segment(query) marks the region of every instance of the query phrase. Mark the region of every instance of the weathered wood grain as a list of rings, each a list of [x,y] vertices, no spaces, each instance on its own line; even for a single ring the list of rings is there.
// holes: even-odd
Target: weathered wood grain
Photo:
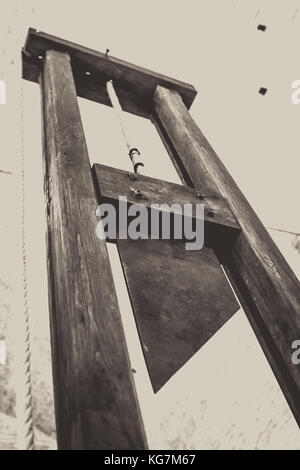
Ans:
[[[216,192],[212,192],[208,195],[201,191],[197,193],[194,189],[181,185],[172,183],[142,175],[137,176],[125,171],[98,164],[94,164],[93,170],[99,202],[107,202],[111,203],[118,209],[119,196],[127,196],[128,205],[141,203],[150,209],[151,204],[166,204],[170,206],[174,204],[178,204],[183,208],[183,204],[204,204],[205,244],[211,246],[217,243],[232,243],[239,232],[240,228],[235,217],[224,200]],[[150,218],[149,216],[149,230],[150,228]]]
[[[157,115],[154,110],[151,117],[151,121],[159,135],[164,146],[178,174],[181,180],[182,184],[190,187],[194,187],[192,182],[181,161],[177,154],[176,150],[173,145],[166,131],[162,125]]]
[[[107,105],[111,105],[106,89],[106,82],[112,79],[122,107],[126,111],[147,117],[151,115],[153,103],[153,93],[158,84],[177,90],[188,107],[190,107],[197,93],[193,86],[183,82],[132,64],[105,54],[30,28],[27,37],[23,53],[23,78],[31,81],[38,82],[39,72],[42,66],[42,60],[37,57],[44,58],[46,50],[50,49],[69,53],[71,60],[75,84],[78,96]]]
[[[155,110],[160,122],[170,139],[182,166],[184,167],[194,187],[208,192],[217,190],[225,198],[241,226],[241,232],[229,253],[221,249],[219,254],[233,283],[240,301],[253,327],[298,423],[300,426],[300,366],[292,363],[292,342],[300,337],[300,284],[296,277],[250,205],[192,118],[177,92],[158,86],[154,94]]]
[[[49,50],[46,54],[41,81],[43,112],[45,187],[47,205],[49,298],[53,359],[55,401],[58,445],[60,449],[145,449],[146,442],[135,392],[131,371],[109,260],[105,243],[96,237],[95,231],[98,221],[96,217],[96,203],[89,161],[76,95],[69,54]]]

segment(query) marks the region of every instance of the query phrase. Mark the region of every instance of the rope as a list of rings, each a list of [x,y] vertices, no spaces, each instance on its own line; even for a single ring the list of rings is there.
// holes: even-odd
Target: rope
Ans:
[[[296,232],[282,229],[270,227],[267,227],[268,230],[276,231],[278,232],[285,233],[297,236],[299,236],[300,234],[299,232]]]
[[[268,230],[277,232],[289,234],[294,236],[294,238],[292,241],[292,245],[300,254],[300,233],[283,229],[274,228],[270,227],[267,227]]]
[[[122,132],[126,147],[127,147],[129,156],[132,162],[135,173],[139,174],[141,173],[141,169],[144,165],[141,159],[141,155],[138,149],[132,146],[130,140],[128,136],[128,132],[124,118],[124,114],[121,107],[119,100],[115,91],[114,86],[112,80],[109,80],[106,84],[107,91],[118,122],[120,126]]]
[[[24,311],[23,312],[22,339],[24,348],[22,352],[24,355],[21,361],[21,369],[20,380],[18,384],[17,395],[17,418],[18,426],[17,433],[18,449],[27,450],[34,450],[34,439],[33,418],[31,376],[31,369],[30,365],[31,361],[30,344],[29,310],[28,305],[28,293],[27,274],[26,257],[25,234],[25,171],[24,148],[24,129],[23,82],[21,77],[21,245],[22,267],[23,304]]]

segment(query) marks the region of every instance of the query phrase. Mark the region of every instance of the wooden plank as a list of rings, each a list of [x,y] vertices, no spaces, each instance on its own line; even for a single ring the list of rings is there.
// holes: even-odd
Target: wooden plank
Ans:
[[[193,86],[183,82],[135,65],[105,54],[30,28],[28,32],[23,54],[23,78],[31,81],[38,82],[39,74],[43,61],[38,59],[39,56],[43,58],[47,49],[60,51],[69,53],[72,63],[73,74],[78,95],[82,97],[110,106],[105,84],[109,80],[113,80],[116,91],[123,109],[130,112],[147,117],[151,115],[153,102],[153,93],[158,84],[177,90],[182,97],[187,107],[190,107],[197,93]]]
[[[55,51],[47,51],[41,80],[43,111],[45,182],[47,204],[49,297],[53,360],[55,401],[58,445],[60,449],[145,449],[146,442],[137,401],[111,270],[105,242],[98,239],[95,232],[98,221],[96,217],[96,200],[94,192],[89,161],[68,54]]]
[[[217,190],[227,201],[241,227],[241,233],[237,238],[230,252],[220,249],[219,254],[235,287],[240,300],[268,359],[298,423],[300,426],[300,368],[292,363],[292,342],[300,338],[300,283],[246,199],[193,120],[177,92],[158,86],[154,95],[155,111],[171,141],[181,162],[195,188],[202,188],[204,184],[208,190]]]
[[[231,317],[239,308],[238,304],[213,250],[205,247],[197,251],[186,251],[183,241],[165,240],[118,240],[117,245],[136,321],[147,366],[154,391],[157,392]]]
[[[119,196],[127,196],[128,205],[139,203],[143,203],[149,210],[152,204],[166,204],[170,206],[173,204],[179,204],[182,208],[184,204],[204,204],[205,242],[208,246],[212,246],[217,243],[221,242],[225,244],[232,243],[240,229],[235,217],[224,200],[216,193],[211,192],[202,196],[202,191],[197,193],[194,189],[181,185],[168,182],[142,175],[137,176],[125,171],[98,164],[93,165],[93,172],[95,179],[99,202],[107,202],[111,203],[118,209]]]

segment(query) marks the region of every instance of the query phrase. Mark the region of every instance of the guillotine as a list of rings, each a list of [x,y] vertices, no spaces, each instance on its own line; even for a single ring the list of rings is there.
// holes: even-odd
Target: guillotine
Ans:
[[[95,229],[99,221],[96,216],[97,202],[108,201],[114,204],[120,195],[127,196],[129,206],[139,200],[147,207],[150,203],[204,203],[205,246],[199,251],[185,251],[181,240],[116,240],[148,370],[154,391],[158,391],[165,383],[237,310],[238,306],[221,266],[225,271],[264,351],[298,424],[300,424],[300,367],[292,363],[292,343],[300,337],[300,284],[253,210],[193,120],[188,111],[197,93],[193,86],[30,28],[23,51],[23,78],[40,84],[42,99],[44,166],[47,224],[49,297],[55,404],[58,446],[62,449],[146,449],[147,444],[136,395],[105,241],[97,238]],[[77,96],[111,106],[106,87],[107,81],[112,81],[123,110],[150,119],[156,128],[184,185],[177,185],[98,164],[90,166],[77,100]]]

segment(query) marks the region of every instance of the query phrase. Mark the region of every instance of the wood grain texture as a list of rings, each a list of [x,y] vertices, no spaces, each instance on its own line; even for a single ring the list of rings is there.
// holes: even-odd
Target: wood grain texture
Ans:
[[[105,243],[96,237],[95,231],[98,221],[95,213],[97,204],[94,192],[88,155],[76,95],[69,55],[55,51],[47,51],[41,81],[43,112],[45,187],[47,205],[49,298],[53,359],[55,401],[58,445],[60,449],[145,449],[146,442],[137,401],[109,260]]]
[[[216,190],[225,198],[241,226],[241,232],[230,252],[225,252],[220,246],[220,255],[242,305],[256,334],[299,425],[300,425],[300,366],[293,365],[291,357],[293,351],[291,347],[293,341],[300,338],[300,283],[246,199],[196,124],[176,91],[158,86],[154,94],[155,110],[160,122],[176,150],[176,154],[195,188],[207,187],[207,192]]]
[[[47,49],[70,53],[74,79],[78,96],[107,105],[111,105],[106,89],[106,82],[112,79],[122,107],[126,111],[147,117],[151,115],[153,103],[153,93],[158,84],[177,90],[188,107],[190,107],[197,93],[193,86],[183,82],[135,65],[102,53],[30,28],[27,37],[23,53],[23,78],[31,81],[38,82],[39,72],[43,61],[38,59],[39,56],[44,57]]]
[[[128,205],[140,203],[144,205],[150,210],[150,204],[166,204],[170,206],[174,204],[178,204],[183,208],[183,204],[204,204],[205,240],[205,244],[211,246],[217,243],[232,243],[239,232],[240,228],[235,217],[222,197],[215,193],[211,192],[206,196],[203,191],[203,199],[198,197],[195,190],[186,186],[176,184],[142,175],[136,176],[125,171],[98,164],[94,164],[93,170],[99,202],[107,202],[111,203],[118,209],[119,196],[127,196]],[[213,211],[213,216],[209,215],[211,210]],[[149,218],[149,229],[150,227],[150,216]],[[200,190],[198,194],[202,194]]]

